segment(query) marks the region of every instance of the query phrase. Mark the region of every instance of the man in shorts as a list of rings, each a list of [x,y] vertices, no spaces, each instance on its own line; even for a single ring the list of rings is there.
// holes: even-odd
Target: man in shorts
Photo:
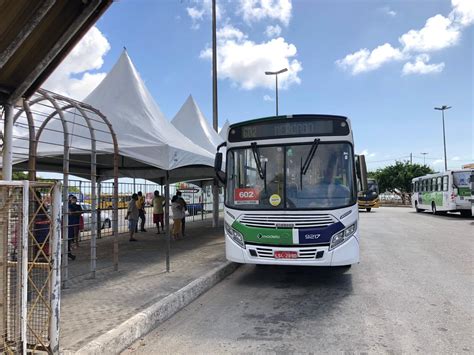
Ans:
[[[135,192],[132,196],[132,198],[128,203],[127,214],[125,218],[127,221],[128,219],[130,236],[129,241],[138,241],[134,237],[135,232],[138,222],[139,215],[139,211],[137,205],[138,196]]]
[[[159,225],[161,224],[162,231],[164,232],[164,213],[163,209],[165,202],[164,196],[160,196],[160,195],[159,191],[155,190],[154,193],[154,197],[152,201],[153,211],[153,223],[155,223],[157,228],[157,235],[158,233],[159,235],[160,231]]]

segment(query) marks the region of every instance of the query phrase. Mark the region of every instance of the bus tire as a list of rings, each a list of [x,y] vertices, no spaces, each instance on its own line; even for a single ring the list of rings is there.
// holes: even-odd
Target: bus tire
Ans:
[[[371,212],[371,208],[366,208],[367,213],[368,212]]]
[[[420,213],[424,211],[424,209],[422,209],[418,208],[418,203],[419,202],[415,201],[415,209],[417,213]]]
[[[432,208],[432,214],[435,215],[437,214],[436,206],[434,201],[433,201],[431,206]]]
[[[461,210],[460,213],[462,217],[472,217],[472,211],[468,210]]]

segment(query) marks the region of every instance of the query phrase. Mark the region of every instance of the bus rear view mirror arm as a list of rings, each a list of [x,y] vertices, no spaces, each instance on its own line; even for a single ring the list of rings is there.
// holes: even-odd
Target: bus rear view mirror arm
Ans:
[[[357,177],[360,183],[361,192],[362,191],[368,191],[368,183],[367,168],[365,159],[365,155],[358,155],[356,160],[357,168],[356,170],[358,175]]]

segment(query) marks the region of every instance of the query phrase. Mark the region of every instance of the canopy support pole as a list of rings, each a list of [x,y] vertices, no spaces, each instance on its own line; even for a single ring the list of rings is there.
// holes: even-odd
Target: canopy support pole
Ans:
[[[165,180],[165,219],[166,241],[166,272],[170,273],[170,247],[171,239],[170,226],[169,217],[170,207],[169,203],[170,199],[169,176],[169,172],[167,171],[166,171]]]
[[[12,153],[13,131],[13,105],[8,103],[4,105],[4,121],[3,144],[3,159],[2,176],[3,180],[12,181]]]

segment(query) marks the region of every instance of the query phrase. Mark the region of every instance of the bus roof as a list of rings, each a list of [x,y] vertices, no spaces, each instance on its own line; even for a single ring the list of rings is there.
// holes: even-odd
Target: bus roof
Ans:
[[[287,115],[271,116],[254,119],[240,122],[236,123],[230,125],[229,129],[231,128],[249,124],[259,122],[269,121],[273,120],[282,119],[300,118],[307,117],[305,118],[322,119],[327,118],[343,120],[346,121],[348,118],[344,116],[325,114],[297,114],[293,115]]]
[[[472,169],[457,169],[455,170],[449,170],[442,172],[434,173],[421,176],[417,177],[412,179],[412,182],[425,178],[431,178],[440,176],[447,175],[454,173],[461,172],[473,172],[474,170]]]

